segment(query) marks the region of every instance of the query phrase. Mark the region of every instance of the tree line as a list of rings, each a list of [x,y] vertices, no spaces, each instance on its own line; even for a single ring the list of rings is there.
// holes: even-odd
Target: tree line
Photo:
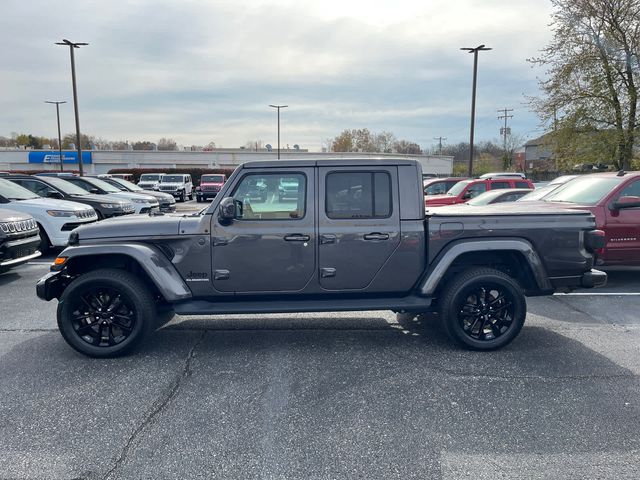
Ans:
[[[88,150],[92,149],[99,150],[149,150],[172,151],[178,150],[177,142],[173,139],[164,137],[155,142],[145,140],[129,142],[130,141],[112,141],[91,135],[81,134],[81,148]],[[24,148],[41,149],[46,147],[54,149],[58,149],[58,139],[54,138],[22,133],[14,133],[9,137],[0,136],[0,147],[11,148]],[[76,135],[71,133],[62,136],[62,149],[70,149],[72,146],[76,146]],[[215,143],[211,142],[207,146],[198,148],[207,150],[207,147],[215,148]]]

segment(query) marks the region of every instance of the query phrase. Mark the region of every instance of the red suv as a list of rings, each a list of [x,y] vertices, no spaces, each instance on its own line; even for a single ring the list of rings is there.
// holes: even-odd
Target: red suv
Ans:
[[[199,185],[196,189],[197,202],[205,201],[210,198],[214,198],[221,189],[226,181],[226,176],[223,174],[205,174],[201,176]]]
[[[543,201],[565,208],[572,208],[591,211],[596,218],[596,228],[604,231],[605,239],[605,246],[597,252],[597,265],[640,265],[640,172],[599,173],[589,174],[576,178],[562,186],[545,197]]]
[[[468,178],[464,177],[448,177],[446,178],[429,178],[423,180],[423,185],[424,195],[440,195],[444,194],[452,187],[457,183]]]
[[[501,189],[522,188],[531,189],[535,188],[530,180],[521,178],[517,178],[497,177],[499,178],[481,179],[473,179],[461,181],[454,185],[443,195],[439,195],[429,196],[425,198],[425,206],[430,208],[440,206],[464,203],[469,200],[480,194],[490,190]]]

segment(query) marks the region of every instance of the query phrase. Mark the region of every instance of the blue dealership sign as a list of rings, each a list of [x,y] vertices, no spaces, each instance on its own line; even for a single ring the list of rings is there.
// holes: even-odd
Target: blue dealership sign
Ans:
[[[60,156],[58,151],[29,151],[28,163],[41,164],[60,164]],[[77,151],[63,151],[62,154],[64,164],[78,164],[78,155]],[[90,151],[83,151],[82,156],[83,164],[92,164],[92,156]]]

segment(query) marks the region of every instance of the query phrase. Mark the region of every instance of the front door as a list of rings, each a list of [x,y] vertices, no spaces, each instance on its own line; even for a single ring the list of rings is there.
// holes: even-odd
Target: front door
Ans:
[[[398,206],[398,178],[397,167],[391,166],[374,167],[319,167],[319,200],[318,204],[319,226],[319,275],[321,288],[328,290],[363,290],[372,282],[378,272],[397,248],[400,241],[400,212],[394,206]]]
[[[251,173],[250,169],[238,180],[232,191],[232,195],[236,201],[236,218],[228,224],[221,224],[216,213],[212,220],[212,279],[214,288],[221,292],[237,293],[264,292],[292,292],[302,290],[314,276],[316,239],[315,229],[314,188],[314,168],[295,168]],[[285,185],[287,194],[281,195]]]
[[[608,204],[605,208],[605,213],[607,217],[606,223],[607,251],[607,260],[618,263],[640,264],[640,208],[628,208],[617,210],[608,209]],[[614,201],[623,196],[631,196],[640,197],[640,180],[635,180],[622,188],[620,192],[613,196],[608,203],[609,205]]]

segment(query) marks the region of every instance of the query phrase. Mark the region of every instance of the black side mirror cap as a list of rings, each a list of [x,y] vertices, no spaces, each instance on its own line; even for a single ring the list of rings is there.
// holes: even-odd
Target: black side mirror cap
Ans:
[[[101,192],[96,188],[91,188],[89,192],[93,194],[98,194]]]
[[[46,196],[47,198],[62,199],[63,197],[64,196],[60,193],[56,191],[49,191]]]
[[[233,197],[227,197],[222,199],[219,205],[218,217],[222,223],[230,223],[236,216],[236,209],[235,202]]]

